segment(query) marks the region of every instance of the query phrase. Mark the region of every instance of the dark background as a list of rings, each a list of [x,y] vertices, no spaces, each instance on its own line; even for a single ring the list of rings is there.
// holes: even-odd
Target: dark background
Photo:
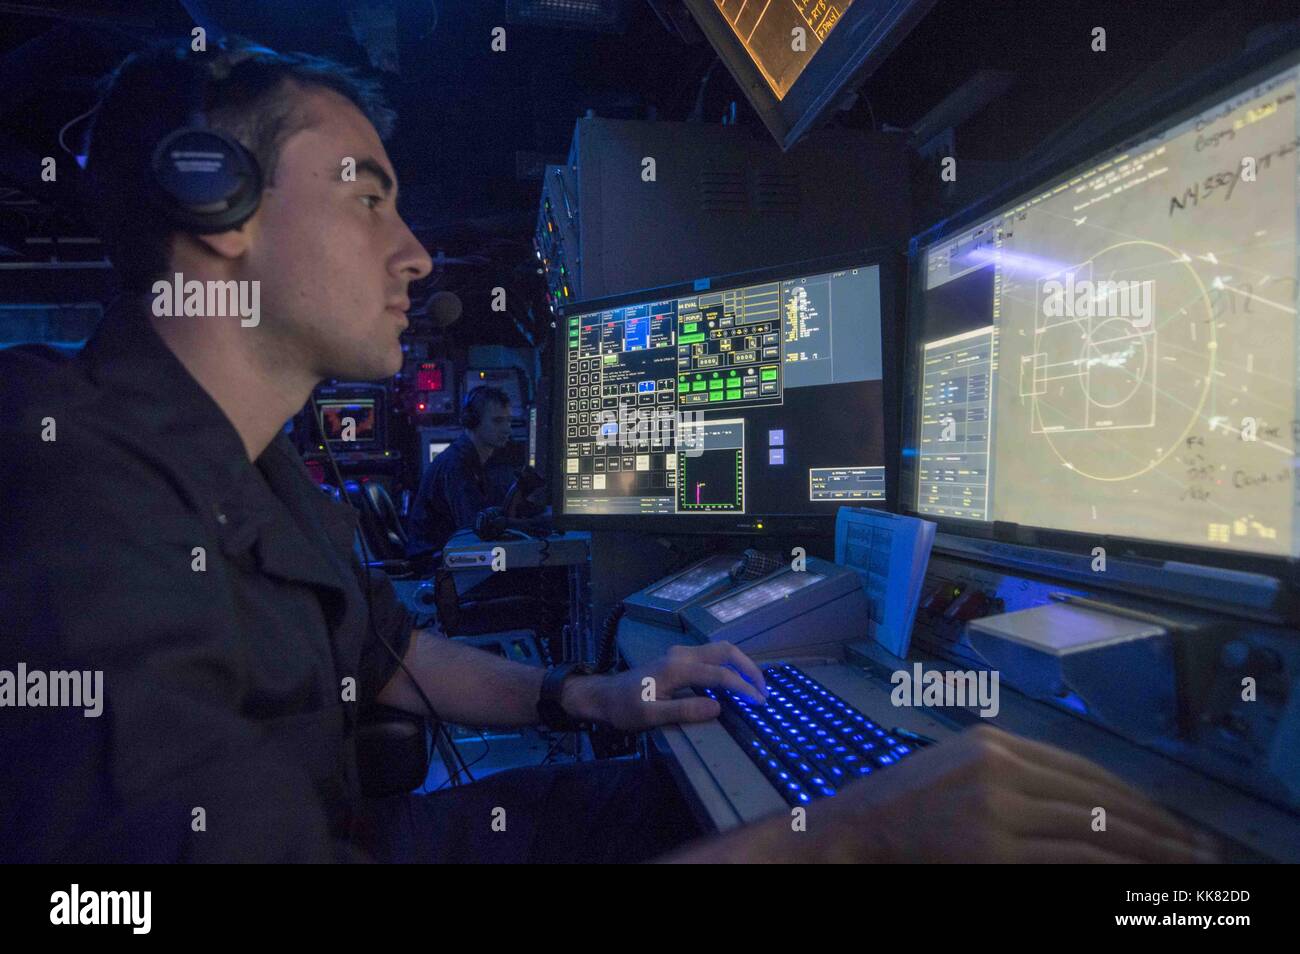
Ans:
[[[735,102],[736,123],[759,126],[746,101],[698,31],[676,29],[681,7],[675,0],[601,0],[618,16],[612,31],[552,27],[524,17],[529,4],[520,0],[60,0],[0,5],[0,264],[102,259],[84,221],[83,187],[75,163],[61,162],[57,183],[40,182],[40,158],[71,158],[57,143],[61,128],[69,150],[78,151],[84,121],[67,125],[95,104],[95,82],[145,38],[184,35],[197,23],[213,35],[235,31],[278,49],[300,49],[379,69],[401,119],[391,151],[402,182],[403,212],[440,264],[424,289],[448,288],[463,297],[466,316],[449,331],[460,343],[523,345],[546,340],[536,326],[548,320],[530,244],[544,163],[564,160],[575,120],[590,110],[601,116],[718,123]],[[1009,73],[1007,90],[953,129],[951,149],[963,170],[956,187],[941,190],[927,165],[917,164],[913,232],[934,223],[1031,162],[1066,151],[1161,90],[1259,41],[1296,15],[1294,4],[1237,0],[975,0],[940,0],[864,86],[854,106],[829,118],[830,123],[854,127],[910,127],[982,69]],[[112,287],[105,269],[0,269],[0,303],[102,299]],[[502,283],[511,293],[508,313],[487,309],[488,290]],[[1095,54],[1088,47],[1093,26],[1107,29],[1107,53]],[[507,52],[493,54],[489,44],[493,26],[506,27]]]

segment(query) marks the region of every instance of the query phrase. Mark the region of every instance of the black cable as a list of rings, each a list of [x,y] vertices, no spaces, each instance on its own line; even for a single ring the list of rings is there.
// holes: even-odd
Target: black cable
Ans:
[[[480,730],[475,730],[485,747],[484,751],[465,766],[465,771],[468,775],[468,769],[476,765],[487,757],[490,752],[491,747],[487,739]],[[441,791],[453,782],[454,777],[449,775],[434,791],[435,793]],[[460,757],[458,752],[458,759]],[[463,765],[463,758],[461,760]]]
[[[620,600],[608,613],[602,626],[601,640],[598,649],[595,669],[599,673],[604,673],[613,669],[616,660],[617,650],[616,643],[618,624],[626,609],[625,604]]]
[[[371,600],[369,575],[371,558],[363,527],[359,527],[358,531],[362,550],[363,570],[365,577],[365,596],[368,624],[371,635],[385,648],[407,675],[433,720],[434,738],[441,731],[447,740],[455,758],[471,782],[473,778],[445,728],[442,719],[416,679],[392,645],[378,633],[373,617],[373,605]],[[346,497],[346,486],[330,446],[330,441],[322,429],[321,438],[333,473],[337,481],[341,494]],[[316,426],[320,427],[320,416],[313,391],[309,399]],[[365,505],[364,490],[360,490]]]
[[[551,743],[545,756],[539,766],[544,766],[550,763],[552,759],[561,748],[566,738],[570,735],[576,733],[564,733],[559,733],[559,734],[551,739]]]

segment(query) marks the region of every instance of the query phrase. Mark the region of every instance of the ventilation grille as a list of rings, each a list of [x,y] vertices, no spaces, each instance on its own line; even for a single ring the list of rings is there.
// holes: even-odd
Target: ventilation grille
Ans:
[[[699,191],[701,210],[710,212],[754,213],[768,215],[798,215],[801,192],[798,176],[792,173],[761,171],[749,176],[743,168],[714,165],[700,172]]]
[[[701,171],[699,181],[699,193],[701,210],[712,213],[721,212],[745,213],[748,209],[747,191],[744,171],[740,168],[714,165]]]
[[[558,28],[623,33],[626,28],[625,0],[507,0],[506,17],[508,23],[519,23]]]
[[[759,171],[755,177],[755,210],[762,214],[782,214],[797,215],[800,207],[800,190],[798,176],[792,173]]]

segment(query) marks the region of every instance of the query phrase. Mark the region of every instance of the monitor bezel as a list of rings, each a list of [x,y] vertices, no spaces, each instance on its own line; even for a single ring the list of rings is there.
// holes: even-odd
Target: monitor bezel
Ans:
[[[810,514],[679,515],[563,514],[564,489],[565,431],[562,417],[565,406],[565,377],[562,365],[566,355],[567,317],[645,302],[721,290],[856,267],[877,267],[880,286],[884,457],[886,500],[860,504],[891,511],[898,500],[897,467],[900,434],[899,381],[896,372],[902,358],[898,316],[902,305],[904,258],[895,247],[872,247],[846,253],[656,287],[618,295],[565,304],[557,309],[553,342],[552,407],[561,420],[552,422],[549,446],[552,451],[551,499],[555,502],[552,519],[559,530],[623,530],[691,535],[729,535],[758,536],[774,533],[802,533],[817,536],[833,536],[836,513]]]
[[[684,0],[688,10],[761,119],[784,151],[789,149],[818,123],[838,100],[852,91],[874,71],[931,9],[937,0],[893,0],[886,14],[872,23],[866,19],[878,11],[868,0],[857,0],[861,7],[851,6],[782,100],[778,98],[712,0]]]
[[[993,520],[981,521],[935,515],[917,511],[917,447],[907,448],[901,442],[914,440],[919,430],[919,386],[909,393],[908,385],[919,380],[923,343],[917,319],[924,294],[924,249],[951,237],[1010,206],[1042,193],[1046,188],[1146,142],[1161,131],[1196,116],[1217,101],[1230,98],[1275,74],[1300,65],[1300,29],[1293,29],[1254,49],[1189,78],[1137,113],[1096,136],[1068,158],[1036,165],[1008,182],[1004,187],[913,236],[908,243],[905,327],[899,377],[900,423],[900,453],[895,465],[898,478],[898,512],[937,523],[938,533],[1087,555],[1100,545],[1108,558],[1178,562],[1269,575],[1300,589],[1300,561],[1291,556],[1242,551],[1111,534],[1096,534]],[[1081,152],[1087,157],[1081,161],[1073,158]]]

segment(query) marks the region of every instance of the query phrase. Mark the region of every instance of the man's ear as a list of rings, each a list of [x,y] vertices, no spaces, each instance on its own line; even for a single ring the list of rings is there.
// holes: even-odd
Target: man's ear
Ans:
[[[250,245],[250,231],[247,225],[242,229],[206,234],[182,233],[178,238],[191,240],[205,246],[208,252],[227,259],[237,259],[244,255]]]

